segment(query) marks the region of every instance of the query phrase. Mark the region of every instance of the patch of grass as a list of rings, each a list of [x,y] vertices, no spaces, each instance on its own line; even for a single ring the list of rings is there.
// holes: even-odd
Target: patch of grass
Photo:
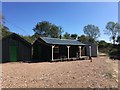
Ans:
[[[104,77],[111,79],[113,78],[113,76],[111,72],[106,72],[104,75]]]

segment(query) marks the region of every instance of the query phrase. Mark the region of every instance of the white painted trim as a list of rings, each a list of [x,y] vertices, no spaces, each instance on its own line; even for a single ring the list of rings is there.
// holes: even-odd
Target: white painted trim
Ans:
[[[81,58],[81,46],[79,46],[79,58]]]
[[[69,53],[70,51],[69,50],[70,46],[67,46],[68,50],[68,60],[69,58]]]
[[[91,46],[89,46],[89,55],[91,58]]]
[[[52,61],[54,58],[54,49],[55,45],[52,45]]]

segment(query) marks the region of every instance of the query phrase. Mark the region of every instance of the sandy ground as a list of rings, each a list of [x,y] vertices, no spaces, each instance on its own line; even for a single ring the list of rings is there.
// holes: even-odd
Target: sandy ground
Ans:
[[[0,64],[1,66],[2,64],[2,79],[1,77],[2,83],[2,88],[89,88],[87,87],[96,88],[117,88],[118,86],[118,82],[117,73],[114,71],[118,69],[117,65],[118,61],[114,61],[114,62],[110,60],[109,61],[107,57],[99,57],[97,58],[93,58],[93,62],[90,62],[90,60],[74,61],[59,62],[55,62],[49,63],[51,62],[35,63],[19,63],[21,62],[13,63],[8,63]]]

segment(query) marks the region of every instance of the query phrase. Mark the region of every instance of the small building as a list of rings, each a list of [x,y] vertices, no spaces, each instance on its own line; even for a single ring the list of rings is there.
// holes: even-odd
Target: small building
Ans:
[[[3,38],[2,39],[2,62],[9,62],[24,61],[31,60],[32,56],[31,58],[32,50],[31,52],[32,48],[32,45],[24,39],[18,35],[14,33],[11,34]]]
[[[91,57],[97,57],[98,55],[98,46],[94,44],[88,44],[90,45],[86,46],[87,50],[87,55],[90,56],[90,49],[88,48],[91,48]]]
[[[76,40],[65,39],[53,38],[43,37],[39,37],[33,44],[33,60],[42,61],[47,61],[62,60],[66,59],[68,60],[72,59],[76,58],[74,59],[79,59],[83,57],[83,56],[87,56],[87,49],[86,51],[87,47],[85,47],[89,45],[85,44],[84,44]]]

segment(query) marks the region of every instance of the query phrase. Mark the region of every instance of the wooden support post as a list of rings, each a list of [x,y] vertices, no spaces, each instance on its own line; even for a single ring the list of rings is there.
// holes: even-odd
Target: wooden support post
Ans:
[[[79,46],[79,58],[81,58],[81,46]]]
[[[52,45],[52,62],[54,58],[54,49],[55,45]]]
[[[98,49],[98,45],[97,48],[97,58],[98,56],[98,52],[99,54]]]
[[[89,55],[91,58],[91,46],[89,46]]]
[[[33,55],[33,46],[31,52],[32,50],[32,57]]]
[[[68,60],[69,58],[69,50],[70,46],[67,46],[68,50]]]
[[[91,52],[91,46],[89,46],[89,56],[92,63]]]

